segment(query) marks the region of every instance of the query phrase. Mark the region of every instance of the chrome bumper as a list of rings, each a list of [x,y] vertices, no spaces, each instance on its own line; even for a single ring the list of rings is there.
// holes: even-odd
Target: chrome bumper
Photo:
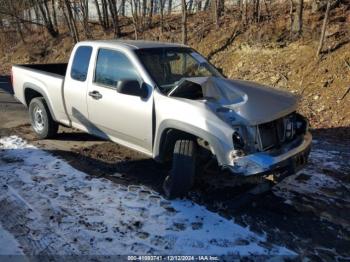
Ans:
[[[302,168],[306,164],[311,147],[312,137],[311,133],[307,132],[304,136],[297,139],[286,145],[278,151],[270,152],[260,152],[244,156],[233,160],[233,164],[223,166],[223,168],[228,169],[233,173],[246,176],[261,174],[265,174],[283,169],[288,171],[288,173],[292,174]]]

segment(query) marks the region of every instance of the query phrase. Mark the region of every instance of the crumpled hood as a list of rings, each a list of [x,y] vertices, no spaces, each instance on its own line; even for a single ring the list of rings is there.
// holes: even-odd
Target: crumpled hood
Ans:
[[[253,82],[237,80],[232,80],[215,77],[196,77],[194,78],[186,78],[182,83],[188,81],[201,86],[204,98],[208,100],[213,101],[223,107],[229,108],[252,125],[269,122],[284,116],[296,110],[298,101],[297,97],[287,92],[278,90],[261,85]],[[182,84],[180,83],[178,87],[177,87],[169,93],[169,96],[176,96],[176,89],[180,88]]]

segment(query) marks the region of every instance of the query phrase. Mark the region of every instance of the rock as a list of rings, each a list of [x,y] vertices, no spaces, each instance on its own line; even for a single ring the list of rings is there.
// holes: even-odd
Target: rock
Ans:
[[[319,95],[315,95],[313,98],[314,100],[318,100],[320,96]]]

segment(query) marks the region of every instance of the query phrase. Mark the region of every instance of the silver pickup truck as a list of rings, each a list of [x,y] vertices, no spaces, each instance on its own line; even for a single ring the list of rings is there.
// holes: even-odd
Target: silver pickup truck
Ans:
[[[291,94],[250,82],[227,79],[199,53],[187,46],[176,44],[142,41],[88,41],[78,43],[74,48],[68,64],[22,65],[13,65],[12,76],[15,97],[29,108],[29,114],[32,126],[36,134],[42,139],[53,137],[57,132],[59,125],[74,127],[102,138],[110,140],[148,155],[161,162],[172,161],[172,167],[163,184],[164,191],[167,197],[172,198],[183,195],[191,188],[198,164],[199,155],[208,155],[216,160],[219,166],[230,171],[235,177],[262,176],[273,173],[293,174],[306,164],[312,139],[306,119],[296,112],[297,106],[297,98]]]

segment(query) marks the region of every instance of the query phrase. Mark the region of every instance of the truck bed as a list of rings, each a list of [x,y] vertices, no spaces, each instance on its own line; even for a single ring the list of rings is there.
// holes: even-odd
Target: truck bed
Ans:
[[[56,74],[64,77],[65,76],[68,64],[66,63],[54,63],[50,64],[28,64],[18,65],[27,68],[45,72],[48,73]]]
[[[15,96],[20,102],[27,106],[29,106],[26,100],[26,89],[29,89],[41,94],[45,99],[50,109],[51,115],[57,122],[69,125],[69,121],[65,110],[63,94],[64,81],[67,68],[67,64],[63,63],[59,64],[36,64],[14,65],[12,68],[13,88]]]

